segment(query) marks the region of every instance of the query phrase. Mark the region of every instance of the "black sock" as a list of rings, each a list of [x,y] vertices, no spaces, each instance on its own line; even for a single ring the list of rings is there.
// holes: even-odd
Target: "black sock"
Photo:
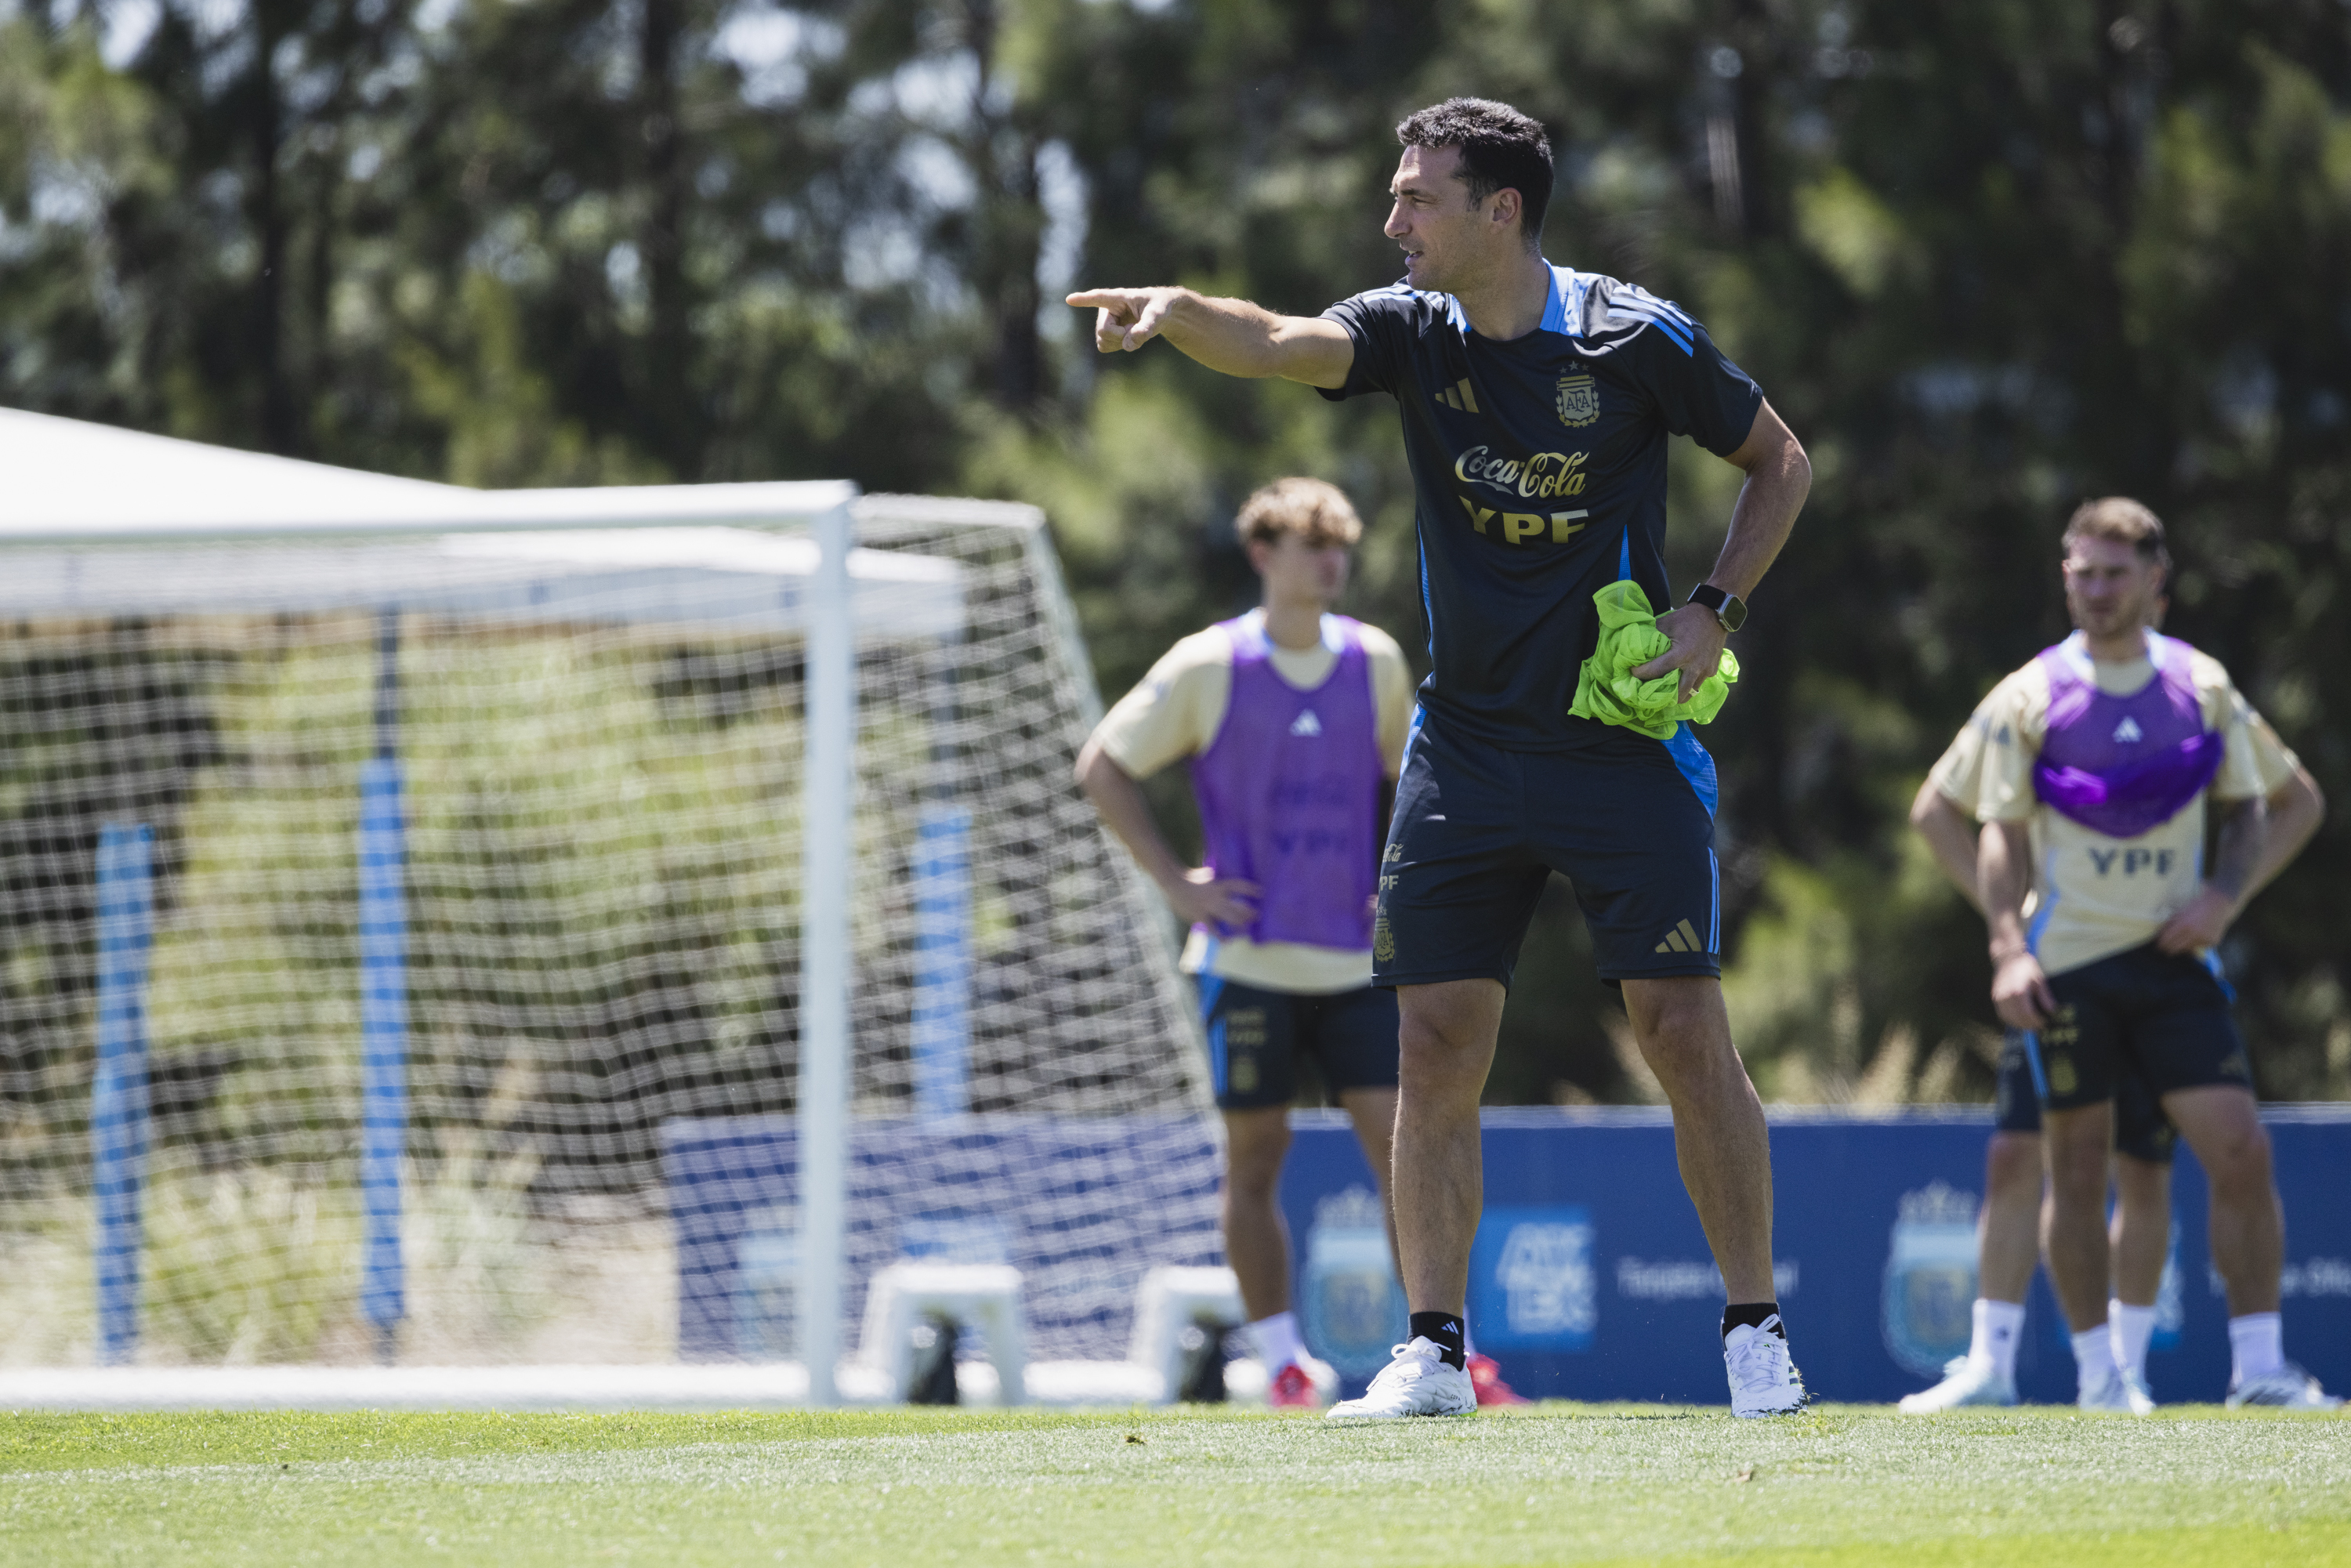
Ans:
[[[1721,1319],[1721,1333],[1725,1337],[1735,1327],[1743,1325],[1761,1328],[1767,1320],[1777,1315],[1781,1310],[1776,1301],[1765,1302],[1727,1305]],[[1773,1332],[1785,1339],[1784,1325],[1774,1325]]]
[[[1413,1312],[1410,1316],[1408,1332],[1411,1337],[1426,1338],[1439,1346],[1444,1363],[1457,1369],[1463,1369],[1466,1364],[1463,1320],[1458,1314],[1443,1312]]]

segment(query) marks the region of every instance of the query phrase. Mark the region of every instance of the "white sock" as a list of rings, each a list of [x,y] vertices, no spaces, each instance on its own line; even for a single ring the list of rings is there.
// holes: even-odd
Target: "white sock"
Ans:
[[[2112,1333],[2106,1324],[2102,1322],[2094,1329],[2073,1333],[2071,1338],[2077,1366],[2078,1386],[2085,1390],[2098,1386],[2119,1370],[2115,1355]]]
[[[1249,1331],[1269,1376],[1278,1375],[1283,1367],[1301,1361],[1304,1352],[1294,1311],[1286,1311],[1249,1324]]]
[[[2108,1324],[2113,1336],[2115,1358],[2124,1370],[2141,1381],[2145,1381],[2147,1358],[2157,1315],[2154,1306],[2135,1306],[2110,1299]]]
[[[2013,1378],[2015,1362],[2025,1313],[2024,1305],[1979,1297],[1973,1304],[1973,1329],[1969,1359],[1980,1367],[1988,1367],[2003,1378]]]
[[[2231,1318],[2228,1326],[2233,1362],[2232,1386],[2278,1372],[2283,1365],[2281,1315],[2273,1311]]]

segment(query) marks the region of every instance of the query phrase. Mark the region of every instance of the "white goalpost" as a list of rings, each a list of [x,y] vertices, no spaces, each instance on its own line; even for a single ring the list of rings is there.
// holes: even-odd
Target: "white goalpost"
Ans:
[[[384,478],[0,411],[13,492],[0,506],[0,1304],[19,1329],[0,1358],[0,1404],[134,1400],[174,1365],[199,1403],[310,1377],[321,1402],[466,1399],[434,1366],[479,1366],[504,1403],[833,1401],[905,1393],[904,1348],[876,1343],[980,1280],[999,1296],[966,1312],[965,1350],[987,1349],[1008,1399],[1030,1353],[1029,1393],[1134,1392],[1118,1364],[1144,1274],[1215,1260],[1215,1137],[1197,1043],[1157,907],[1075,794],[1069,764],[1100,706],[1039,513],[1004,504],[869,496],[832,482],[489,493]],[[89,1363],[122,1369],[110,1385],[66,1377]]]

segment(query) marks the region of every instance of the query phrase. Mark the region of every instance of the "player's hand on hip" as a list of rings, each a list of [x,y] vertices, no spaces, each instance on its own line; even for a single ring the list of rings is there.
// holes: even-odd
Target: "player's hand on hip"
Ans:
[[[2206,882],[2189,903],[2171,916],[2158,931],[2154,940],[2159,950],[2169,955],[2185,955],[2218,945],[2236,913],[2236,901],[2223,890]]]
[[[1668,652],[1632,670],[1634,677],[1645,681],[1659,677],[1669,672],[1679,672],[1678,701],[1687,701],[1698,685],[1718,669],[1728,635],[1713,611],[1701,604],[1687,604],[1657,618],[1656,625],[1672,643]]]
[[[1164,320],[1183,291],[1176,287],[1133,289],[1115,288],[1081,291],[1067,295],[1065,303],[1075,308],[1096,309],[1095,340],[1098,350],[1104,353],[1138,349],[1158,334]]]
[[[1245,928],[1255,922],[1259,915],[1254,902],[1262,891],[1254,882],[1237,878],[1217,879],[1211,868],[1202,867],[1189,870],[1183,881],[1165,887],[1166,896],[1178,915],[1187,923],[1219,925],[1229,928]]]
[[[1996,1012],[2006,1025],[2024,1030],[2039,1030],[2056,1011],[2055,998],[2035,956],[2028,949],[2012,952],[1996,966],[1992,988],[1992,998]]]

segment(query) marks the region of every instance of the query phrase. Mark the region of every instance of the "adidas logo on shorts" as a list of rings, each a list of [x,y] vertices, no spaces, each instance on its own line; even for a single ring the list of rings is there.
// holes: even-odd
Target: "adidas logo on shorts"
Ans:
[[[1653,950],[1658,954],[1673,953],[1703,953],[1706,947],[1686,917]]]

